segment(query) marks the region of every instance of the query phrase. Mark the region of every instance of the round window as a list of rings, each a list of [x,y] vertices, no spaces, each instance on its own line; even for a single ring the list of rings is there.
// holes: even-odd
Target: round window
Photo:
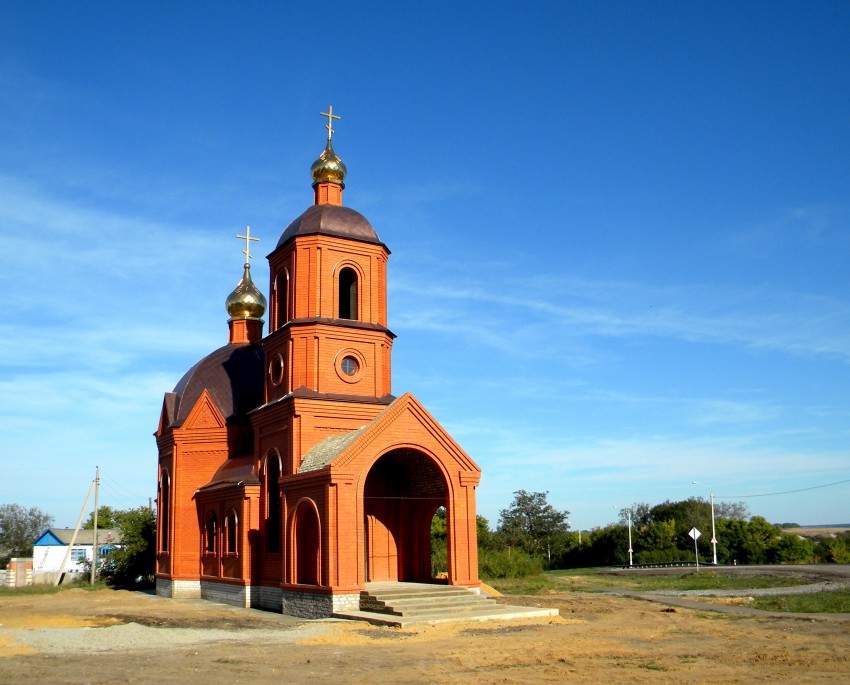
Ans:
[[[271,381],[274,386],[278,385],[283,381],[284,361],[280,354],[276,354],[270,362],[269,371]]]
[[[352,376],[356,374],[359,368],[357,361],[351,356],[347,356],[342,360],[341,365],[342,372],[349,376]]]

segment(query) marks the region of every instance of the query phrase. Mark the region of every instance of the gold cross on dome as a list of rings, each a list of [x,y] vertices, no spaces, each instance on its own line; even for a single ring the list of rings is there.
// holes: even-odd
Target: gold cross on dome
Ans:
[[[246,256],[246,265],[252,257],[250,253],[250,241],[258,241],[261,239],[254,237],[250,236],[250,226],[246,226],[245,235],[235,235],[239,239],[244,239],[246,243],[246,248],[242,251]]]
[[[329,105],[328,112],[326,113],[320,113],[320,115],[328,118],[328,122],[325,127],[328,131],[328,142],[331,143],[332,134],[335,132],[332,128],[332,120],[335,119],[340,120],[340,116],[333,114],[332,106]]]

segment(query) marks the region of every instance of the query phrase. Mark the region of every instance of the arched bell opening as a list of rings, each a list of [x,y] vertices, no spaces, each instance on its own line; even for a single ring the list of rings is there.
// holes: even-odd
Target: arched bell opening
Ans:
[[[377,460],[369,471],[364,485],[365,545],[366,579],[370,582],[391,581],[414,582],[430,582],[434,580],[432,571],[431,528],[435,513],[442,507],[447,507],[447,485],[440,468],[428,455],[411,448],[392,450]]]

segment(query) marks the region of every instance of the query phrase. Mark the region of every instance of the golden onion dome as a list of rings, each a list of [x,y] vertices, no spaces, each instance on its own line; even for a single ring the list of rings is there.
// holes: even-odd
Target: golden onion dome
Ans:
[[[336,183],[344,187],[344,181],[347,171],[346,166],[333,150],[330,139],[325,148],[319,157],[313,164],[311,168],[311,172],[314,184],[325,182],[329,182]]]
[[[267,303],[266,299],[253,282],[250,273],[250,264],[245,264],[243,277],[234,290],[228,297],[226,301],[226,307],[231,319],[261,319],[267,308]]]

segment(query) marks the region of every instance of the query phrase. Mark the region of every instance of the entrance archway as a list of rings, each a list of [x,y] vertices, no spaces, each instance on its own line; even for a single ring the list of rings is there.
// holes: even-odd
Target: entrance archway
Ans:
[[[320,576],[320,530],[318,517],[315,508],[308,502],[301,502],[296,511],[294,530],[295,570],[295,584],[318,585]]]
[[[430,530],[432,518],[439,507],[446,507],[447,487],[441,471],[430,457],[414,449],[405,448],[391,451],[377,460],[367,475],[364,490],[366,579],[371,582],[384,581],[426,582],[432,579]]]

